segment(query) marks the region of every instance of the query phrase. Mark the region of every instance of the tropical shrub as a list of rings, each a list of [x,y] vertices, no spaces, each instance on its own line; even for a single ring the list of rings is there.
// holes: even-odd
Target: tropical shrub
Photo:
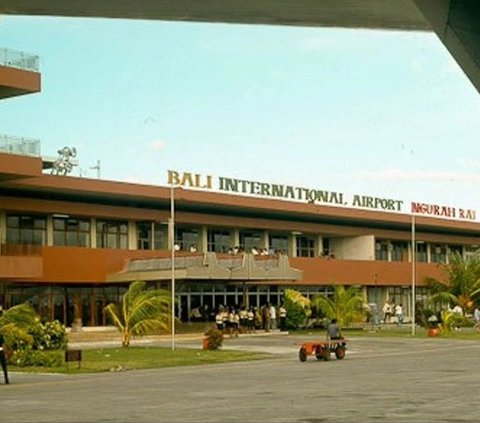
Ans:
[[[416,302],[415,309],[415,323],[423,327],[427,327],[430,325],[429,320],[431,316],[436,315],[436,311],[432,309],[425,305],[424,303],[420,302]]]
[[[287,312],[286,317],[286,325],[287,329],[297,329],[306,325],[307,318],[311,315],[310,300],[299,292],[295,290],[291,289],[286,289],[284,295],[284,305]]]
[[[10,360],[10,362],[20,367],[34,366],[51,367],[59,367],[63,365],[64,361],[64,350],[35,350],[31,348],[27,348],[22,350],[15,350]]]
[[[446,310],[441,312],[441,322],[440,326],[443,333],[448,333],[457,328],[459,328],[465,325],[465,317],[460,314],[454,312],[450,310]]]
[[[67,345],[67,337],[65,327],[58,321],[41,323],[40,319],[33,308],[27,304],[21,304],[8,309],[0,318],[0,331],[4,336],[6,344],[12,352],[9,362],[21,366],[43,366],[48,367],[61,365],[63,361],[63,351]]]
[[[57,319],[53,321],[46,322],[42,324],[39,320],[37,323],[29,332],[33,337],[33,341],[32,348],[35,350],[53,350],[66,349],[67,345],[67,335],[65,326],[61,324]]]
[[[220,348],[221,348],[224,339],[222,331],[214,327],[211,327],[204,333],[206,340],[205,348],[209,350],[216,350]]]

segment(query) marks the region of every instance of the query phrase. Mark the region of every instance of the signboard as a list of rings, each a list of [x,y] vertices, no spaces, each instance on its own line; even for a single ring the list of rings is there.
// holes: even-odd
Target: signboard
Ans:
[[[278,199],[298,201],[336,206],[370,209],[381,211],[402,212],[420,215],[475,221],[477,216],[475,210],[415,202],[407,203],[402,200],[354,194],[350,197],[344,193],[335,191],[314,189],[290,185],[269,183],[224,177],[220,176],[215,179],[210,175],[205,175],[168,170],[168,185],[189,188],[220,191],[220,192],[273,198]],[[405,209],[410,206],[410,211]]]

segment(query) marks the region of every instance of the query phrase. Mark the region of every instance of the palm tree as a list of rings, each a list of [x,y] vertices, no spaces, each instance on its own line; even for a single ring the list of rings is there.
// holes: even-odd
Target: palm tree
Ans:
[[[461,306],[463,310],[471,310],[475,302],[480,301],[480,254],[476,253],[467,260],[463,258],[460,253],[454,253],[449,256],[449,263],[443,266],[446,274],[445,282],[432,278],[427,278],[426,281],[430,291],[430,302],[433,304],[457,304]]]
[[[0,332],[5,335],[8,331],[14,328],[21,331],[27,333],[33,326],[39,322],[38,316],[33,307],[26,303],[24,303],[12,307],[5,311],[0,317]]]
[[[6,339],[7,344],[11,347],[16,347],[17,343],[31,344],[33,341],[33,336],[29,333],[39,322],[39,318],[33,307],[26,303],[24,303],[12,307],[5,311],[0,317],[0,332]]]
[[[333,287],[334,293],[333,298],[322,294],[314,297],[311,303],[324,313],[327,318],[331,319],[336,318],[340,326],[348,325],[353,321],[359,319],[364,314],[363,307],[364,302],[359,290],[353,287],[346,288],[342,285],[334,285]]]
[[[104,313],[112,319],[113,323],[119,330],[122,335],[122,346],[128,347],[132,336],[143,336],[155,330],[163,329],[167,329],[170,323],[171,319],[169,311],[171,310],[171,301],[170,292],[162,289],[147,289],[146,283],[142,281],[137,281],[132,283],[127,291],[123,296],[122,304],[112,303],[104,307]]]

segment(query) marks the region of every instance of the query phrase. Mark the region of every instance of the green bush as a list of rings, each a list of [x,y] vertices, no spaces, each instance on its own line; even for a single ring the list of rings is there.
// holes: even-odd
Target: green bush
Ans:
[[[29,348],[22,350],[15,350],[9,362],[20,367],[34,366],[49,367],[58,367],[63,365],[64,361],[64,350],[52,350],[48,351],[42,350],[34,350]]]
[[[35,350],[54,350],[65,349],[67,345],[67,335],[65,327],[57,320],[42,323],[38,322],[29,332],[33,337],[33,341],[32,348]]]
[[[311,304],[309,299],[305,297],[298,291],[291,289],[286,289],[284,295],[284,305],[287,311],[286,323],[287,329],[297,329],[306,326],[307,322],[307,318],[311,316]]]
[[[5,337],[7,344],[13,353],[8,362],[21,367],[28,366],[55,367],[63,364],[63,355],[67,345],[67,335],[65,327],[57,320],[49,322],[43,323],[37,318],[26,331],[20,329],[16,326],[12,325],[8,326],[8,330],[5,330]]]
[[[208,341],[206,348],[209,350],[216,350],[220,348],[222,346],[223,342],[223,332],[215,328],[210,328],[205,332],[205,336]]]
[[[305,309],[302,306],[287,299],[285,301],[285,307],[287,311],[286,321],[286,325],[287,329],[297,329],[304,326],[306,322],[307,316]]]

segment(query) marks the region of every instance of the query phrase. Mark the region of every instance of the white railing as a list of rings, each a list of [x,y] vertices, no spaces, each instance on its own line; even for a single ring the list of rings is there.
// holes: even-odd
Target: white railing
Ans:
[[[19,51],[4,48],[0,48],[0,66],[4,66],[11,67],[33,71],[38,72],[39,70],[39,56],[34,55]]]
[[[40,147],[40,142],[39,140],[20,137],[14,137],[0,134],[0,153],[16,154],[21,155],[33,156],[37,157],[41,156]]]

